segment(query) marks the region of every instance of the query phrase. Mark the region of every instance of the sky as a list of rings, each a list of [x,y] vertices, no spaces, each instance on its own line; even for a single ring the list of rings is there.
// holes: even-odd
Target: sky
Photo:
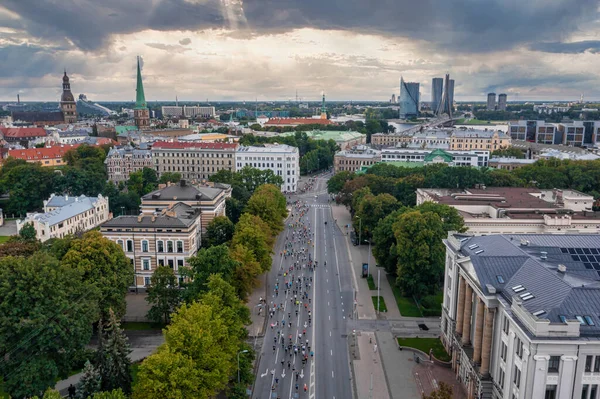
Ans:
[[[430,100],[431,79],[449,73],[455,81],[455,101],[484,101],[487,92],[507,93],[509,101],[578,100],[583,92],[586,100],[600,100],[600,18],[597,0],[286,0],[1,0],[0,5],[0,101],[13,101],[19,92],[23,101],[57,101],[60,95],[63,70],[68,70],[74,95],[85,93],[92,101],[123,101],[135,99],[136,56],[142,56],[146,101],[160,100],[204,101],[235,100],[284,101],[298,97],[307,101],[318,101],[323,90],[330,100],[389,100],[392,94],[399,95],[399,80],[421,82],[421,100]]]

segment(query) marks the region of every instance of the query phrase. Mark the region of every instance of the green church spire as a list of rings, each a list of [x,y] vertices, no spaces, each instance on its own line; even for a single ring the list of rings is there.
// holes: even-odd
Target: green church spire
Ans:
[[[322,115],[324,112],[326,115],[325,97],[325,94],[323,91],[322,96],[322,107],[321,111]]]
[[[144,92],[141,73],[140,62],[139,56],[138,55],[137,62],[137,77],[136,96],[136,100],[135,109],[146,109],[147,107]]]

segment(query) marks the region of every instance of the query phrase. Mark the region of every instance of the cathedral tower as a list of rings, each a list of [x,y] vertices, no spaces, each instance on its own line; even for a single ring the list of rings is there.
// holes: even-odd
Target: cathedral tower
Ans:
[[[328,119],[327,116],[326,108],[325,103],[325,94],[323,91],[322,96],[322,103],[320,119]]]
[[[136,103],[134,109],[134,116],[135,124],[138,129],[145,129],[149,128],[149,110],[146,103],[143,86],[141,73],[139,57],[138,56],[137,63],[137,75],[136,98]]]
[[[65,70],[63,78],[63,92],[61,96],[60,109],[63,115],[64,122],[69,124],[77,122],[77,114],[76,103],[73,95],[70,88],[69,78]]]

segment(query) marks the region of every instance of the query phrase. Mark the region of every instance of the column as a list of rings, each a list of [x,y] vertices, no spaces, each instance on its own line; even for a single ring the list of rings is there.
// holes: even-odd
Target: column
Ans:
[[[561,356],[561,363],[558,385],[558,399],[572,399],[571,393],[573,382],[575,367],[575,361],[577,360],[577,356]]]
[[[462,327],[463,321],[464,304],[465,296],[465,281],[463,277],[459,275],[459,282],[458,286],[459,290],[458,295],[458,301],[455,319],[456,323],[455,330],[457,334],[462,334],[463,326]]]
[[[508,345],[506,365],[505,374],[505,380],[503,390],[505,392],[510,392],[511,385],[513,376],[512,376],[514,361],[514,357],[516,356],[514,352],[515,340],[515,333],[512,331],[510,331],[508,337]]]
[[[489,374],[489,367],[490,361],[492,340],[493,334],[493,324],[495,313],[495,309],[491,308],[487,308],[484,325],[481,360],[480,374],[485,375]]]
[[[471,330],[470,326],[472,313],[472,290],[471,286],[467,283],[465,287],[465,295],[464,306],[462,334],[462,346],[471,344]]]
[[[482,300],[476,295],[476,306],[475,329],[475,333],[473,343],[474,352],[473,355],[473,361],[479,365],[481,361],[482,345],[482,341],[484,318],[484,304]]]
[[[534,367],[534,371],[532,393],[533,398],[539,397],[540,398],[544,397],[545,393],[546,386],[547,368],[548,361],[551,356],[545,355],[536,355],[533,357],[535,362]]]

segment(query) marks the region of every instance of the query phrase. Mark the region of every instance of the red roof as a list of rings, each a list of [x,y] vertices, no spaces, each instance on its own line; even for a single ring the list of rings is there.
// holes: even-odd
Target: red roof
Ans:
[[[185,149],[192,148],[205,149],[220,150],[233,149],[237,148],[238,144],[236,143],[228,143],[216,142],[206,143],[202,142],[198,143],[192,142],[157,142],[152,145],[152,149]]]
[[[65,145],[55,146],[40,148],[20,149],[14,150],[9,150],[7,155],[14,158],[18,159],[22,159],[28,161],[38,161],[61,158],[65,155],[65,153],[71,149],[76,148],[80,145],[78,144],[73,144],[69,145]]]
[[[118,143],[114,140],[110,138],[104,137],[97,137],[96,140],[96,145],[99,145],[97,146],[108,144],[113,145],[117,145]]]
[[[15,138],[13,139],[27,138],[46,137],[47,135],[46,131],[42,128],[10,128],[0,127],[0,130],[4,136],[4,138]]]
[[[271,118],[265,125],[296,125],[311,124],[328,125],[333,123],[328,119],[304,118]]]

